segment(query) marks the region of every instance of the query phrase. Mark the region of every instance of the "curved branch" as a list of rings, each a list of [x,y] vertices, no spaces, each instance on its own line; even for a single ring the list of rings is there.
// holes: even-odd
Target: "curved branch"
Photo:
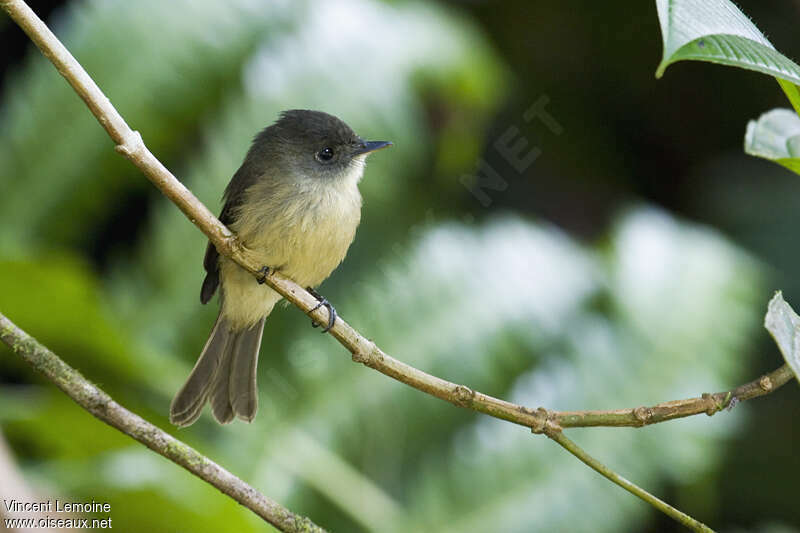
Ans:
[[[0,313],[0,339],[9,346],[27,362],[56,385],[80,406],[102,421],[126,434],[212,485],[284,532],[307,532],[324,533],[323,529],[316,525],[309,519],[293,513],[276,502],[266,497],[239,478],[187,445],[118,404],[107,394]]]

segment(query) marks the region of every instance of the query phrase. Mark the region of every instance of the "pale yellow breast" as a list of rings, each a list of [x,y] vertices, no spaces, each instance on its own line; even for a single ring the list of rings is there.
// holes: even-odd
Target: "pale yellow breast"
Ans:
[[[250,191],[253,196],[262,194],[260,202],[246,201],[231,228],[264,265],[278,270],[304,287],[315,287],[327,278],[345,257],[360,221],[361,199],[357,186],[359,176],[336,183],[305,187],[265,185],[269,190],[259,190],[257,185]],[[221,279],[224,296],[223,313],[235,324],[243,326],[255,323],[270,312],[280,296],[265,285],[258,285],[252,276],[227,259],[221,261]]]
[[[252,247],[264,254],[264,260],[304,287],[317,285],[324,281],[343,260],[354,237],[360,218],[361,197],[354,187],[355,195],[340,194],[336,191],[326,195],[304,209],[298,216],[288,217],[278,224],[273,224],[262,233],[253,236]]]

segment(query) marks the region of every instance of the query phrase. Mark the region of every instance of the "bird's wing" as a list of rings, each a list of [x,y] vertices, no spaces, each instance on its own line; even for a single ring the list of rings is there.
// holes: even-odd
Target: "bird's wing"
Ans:
[[[258,172],[248,164],[249,157],[237,171],[226,188],[224,196],[225,203],[218,219],[228,227],[234,220],[236,208],[243,202],[245,191],[258,179]],[[219,253],[214,245],[209,241],[206,250],[203,263],[204,268],[207,273],[202,285],[200,299],[203,304],[207,303],[215,293],[219,285]]]

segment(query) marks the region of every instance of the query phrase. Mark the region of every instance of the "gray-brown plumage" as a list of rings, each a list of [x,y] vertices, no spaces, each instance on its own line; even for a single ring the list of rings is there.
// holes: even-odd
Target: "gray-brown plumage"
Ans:
[[[303,286],[315,287],[328,277],[345,256],[360,220],[361,197],[357,186],[362,176],[366,155],[391,144],[383,141],[365,142],[337,117],[317,111],[293,110],[283,113],[278,121],[257,135],[244,161],[225,190],[224,203],[220,218],[267,267],[277,269]],[[201,301],[205,305],[220,288],[220,313],[198,360],[185,383],[170,405],[170,421],[184,427],[199,418],[206,401],[210,401],[213,417],[224,425],[237,417],[251,422],[257,411],[257,361],[265,320],[281,297],[267,286],[258,284],[253,276],[222,255],[209,242],[203,263],[207,274],[201,289]]]

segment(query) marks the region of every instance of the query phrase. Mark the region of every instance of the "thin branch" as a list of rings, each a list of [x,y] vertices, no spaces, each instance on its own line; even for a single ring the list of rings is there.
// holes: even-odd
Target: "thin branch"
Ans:
[[[793,379],[794,375],[790,367],[785,364],[783,366],[750,382],[725,392],[705,393],[700,397],[664,402],[648,407],[603,411],[552,411],[547,414],[548,418],[556,421],[562,428],[603,426],[620,427],[639,427],[704,413],[710,416],[727,408],[732,408],[739,402],[769,394]]]
[[[591,456],[570,439],[558,428],[551,428],[545,428],[545,434],[587,465],[611,481],[627,491],[645,501],[686,527],[701,533],[714,533],[711,528],[673,507],[619,475]]]
[[[453,383],[424,372],[391,357],[339,317],[330,332],[351,353],[354,360],[421,391],[451,403],[531,428],[534,433],[544,433],[572,452],[575,445],[567,446],[560,427],[600,426],[640,426],[701,413],[713,414],[737,399],[747,399],[772,392],[788,380],[787,369],[783,367],[757,381],[755,386],[751,383],[729,392],[706,395],[700,398],[660,404],[652,407],[613,411],[554,412],[541,408],[535,410],[492,397],[463,385]],[[0,5],[23,29],[79,94],[116,144],[116,150],[123,154],[205,234],[221,254],[228,257],[259,279],[262,265],[254,260],[252,253],[185,187],[155,157],[145,146],[139,133],[132,130],[74,58],[22,0],[0,0]],[[294,282],[279,273],[272,271],[263,281],[319,324],[327,322],[328,312],[325,307],[316,308],[317,300]],[[606,476],[619,485],[622,478]],[[637,488],[634,494],[641,497],[645,492]],[[634,486],[625,480],[627,490]]]
[[[14,324],[0,313],[0,339],[9,346],[29,364],[51,381],[79,405],[104,422],[131,437],[215,487],[255,513],[283,532],[324,533],[323,529],[316,525],[309,519],[293,513],[278,503],[266,497],[239,478],[187,445],[118,404],[106,393],[93,384],[44,346]]]

